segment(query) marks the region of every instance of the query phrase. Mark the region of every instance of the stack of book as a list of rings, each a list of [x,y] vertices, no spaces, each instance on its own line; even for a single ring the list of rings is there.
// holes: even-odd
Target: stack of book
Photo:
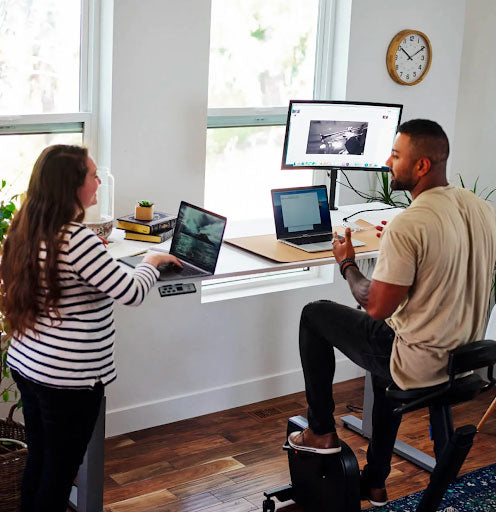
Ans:
[[[125,230],[125,239],[131,240],[135,240],[154,243],[161,243],[172,237],[173,232],[176,222],[176,216],[161,212],[155,212],[151,221],[137,220],[133,214],[124,216],[117,219],[117,228]]]

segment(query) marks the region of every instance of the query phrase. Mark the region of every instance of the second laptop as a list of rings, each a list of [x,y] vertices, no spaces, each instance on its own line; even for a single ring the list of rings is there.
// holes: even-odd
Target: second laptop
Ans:
[[[327,196],[327,189],[325,185],[312,186],[295,188],[275,189],[271,191],[277,240],[308,252],[315,252],[332,250],[333,233]],[[366,245],[358,240],[352,240],[352,245],[356,247]]]

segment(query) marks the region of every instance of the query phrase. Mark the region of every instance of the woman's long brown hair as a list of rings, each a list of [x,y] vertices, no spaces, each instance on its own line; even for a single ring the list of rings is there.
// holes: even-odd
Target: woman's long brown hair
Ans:
[[[72,221],[81,221],[85,213],[77,192],[84,183],[87,171],[87,149],[79,146],[53,145],[45,149],[36,160],[30,180],[26,198],[21,208],[14,216],[4,244],[0,262],[0,306],[10,328],[11,334],[23,335],[28,329],[32,329],[39,314],[45,314],[53,319],[60,316],[57,306],[61,293],[58,277],[57,258],[64,240],[63,227]],[[43,270],[40,265],[39,254],[43,243],[46,249],[46,257]]]

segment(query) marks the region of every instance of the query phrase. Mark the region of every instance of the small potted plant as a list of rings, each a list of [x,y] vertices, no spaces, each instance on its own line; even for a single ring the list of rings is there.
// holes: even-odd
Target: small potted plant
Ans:
[[[154,211],[153,203],[148,201],[139,201],[135,208],[135,219],[140,220],[148,221],[153,219]]]

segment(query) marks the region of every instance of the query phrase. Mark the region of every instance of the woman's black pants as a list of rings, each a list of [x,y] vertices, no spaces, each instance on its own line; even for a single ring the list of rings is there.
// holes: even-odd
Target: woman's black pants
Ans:
[[[21,394],[27,439],[28,453],[22,486],[21,512],[62,512],[66,511],[72,485],[83,459],[97,419],[104,391],[103,386],[100,382],[92,389],[63,389],[41,385],[25,378],[13,369],[12,374]]]
[[[329,301],[318,301],[305,305],[301,316],[299,342],[308,406],[308,416],[309,426],[315,434],[324,434],[335,430],[335,421],[333,415],[335,407],[332,388],[335,371],[335,359],[334,348],[336,348],[359,366],[371,372],[374,395],[373,415],[372,419],[373,429],[372,438],[367,451],[367,477],[371,487],[382,488],[389,473],[392,453],[396,436],[401,420],[401,416],[393,414],[394,404],[385,397],[385,390],[392,381],[389,365],[394,337],[394,331],[383,321],[377,321],[362,311]]]

